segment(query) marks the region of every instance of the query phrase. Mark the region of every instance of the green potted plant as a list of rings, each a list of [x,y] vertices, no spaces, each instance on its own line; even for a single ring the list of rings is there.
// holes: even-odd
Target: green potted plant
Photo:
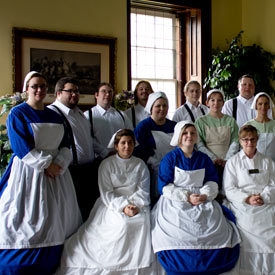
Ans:
[[[9,162],[12,152],[8,136],[6,130],[6,125],[2,124],[0,124],[0,178],[1,178]],[[25,93],[16,93],[13,95],[7,95],[0,97],[0,106],[2,106],[2,111],[1,109],[0,117],[1,117],[6,114],[8,114],[12,107],[13,107],[23,102],[27,99],[27,94]]]
[[[274,65],[275,55],[265,50],[261,47],[255,44],[248,46],[244,46],[241,42],[243,31],[239,31],[241,32],[230,42],[227,50],[222,51],[218,49],[214,50],[213,49],[212,62],[208,70],[208,74],[205,80],[204,88],[208,87],[211,88],[218,88],[223,90],[227,100],[238,95],[237,84],[239,77],[245,74],[250,74],[254,78],[256,86],[256,92],[263,91],[273,96],[274,90],[271,85],[271,81],[275,79],[275,67]]]

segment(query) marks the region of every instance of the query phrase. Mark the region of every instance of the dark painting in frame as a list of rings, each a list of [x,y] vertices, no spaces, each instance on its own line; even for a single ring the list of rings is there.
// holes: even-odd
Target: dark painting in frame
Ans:
[[[14,91],[22,91],[24,77],[29,71],[34,70],[41,72],[47,78],[49,85],[49,89],[47,97],[45,101],[46,105],[54,101],[54,86],[57,80],[64,76],[69,76],[76,77],[79,81],[79,87],[81,91],[79,104],[91,106],[95,104],[94,93],[97,85],[101,82],[108,82],[115,86],[115,60],[116,38],[56,32],[19,28],[13,28],[13,42],[14,86]]]

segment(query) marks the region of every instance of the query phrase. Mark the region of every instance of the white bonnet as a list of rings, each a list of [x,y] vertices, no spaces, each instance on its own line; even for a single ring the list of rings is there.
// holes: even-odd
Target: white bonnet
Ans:
[[[32,71],[30,72],[25,76],[24,83],[23,87],[22,92],[26,92],[27,88],[27,84],[30,79],[31,79],[34,74],[38,74],[38,72],[36,71]]]
[[[209,98],[212,93],[220,93],[222,96],[224,101],[225,96],[223,91],[218,89],[211,89],[207,94],[207,100]]]
[[[170,145],[175,146],[177,146],[181,131],[185,126],[185,125],[190,124],[194,126],[195,128],[195,124],[193,122],[186,120],[184,120],[179,122],[175,125],[174,132],[174,133],[170,143]]]
[[[259,93],[255,96],[251,106],[251,109],[255,109],[256,111],[256,104],[257,100],[260,96],[265,95],[267,98],[268,96],[270,107],[271,110],[274,106],[274,104],[271,98],[268,94],[264,92],[261,92]]]
[[[108,144],[107,148],[111,148],[109,149],[115,148],[114,144],[115,138],[118,132],[119,132],[124,129],[120,129],[115,132],[110,140],[109,144]],[[137,140],[135,138],[135,146],[139,145],[138,144]]]
[[[147,103],[145,107],[145,111],[149,113],[149,114],[151,113],[151,109],[154,103],[157,99],[162,98],[166,99],[168,103],[168,99],[165,93],[160,91],[158,92],[151,93],[150,95],[149,95]]]

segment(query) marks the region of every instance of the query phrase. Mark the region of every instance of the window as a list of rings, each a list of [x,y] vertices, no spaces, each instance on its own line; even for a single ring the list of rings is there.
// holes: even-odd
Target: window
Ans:
[[[149,80],[155,91],[164,91],[167,95],[169,99],[169,112],[170,118],[176,108],[176,100],[177,78],[176,74],[177,62],[176,53],[177,55],[177,36],[176,15],[171,13],[155,11],[137,8],[131,8],[131,45],[132,83],[132,87],[136,86],[137,82],[143,79]]]
[[[128,0],[128,31],[129,35],[128,42],[128,88],[133,90],[138,81],[143,79],[149,80],[152,86],[155,91],[162,91],[166,93],[169,99],[169,117],[171,118],[176,108],[183,104],[185,101],[182,91],[186,82],[190,80],[198,80],[201,84],[207,73],[207,65],[210,61],[211,57],[211,0],[180,0],[153,1],[149,0]],[[203,96],[201,102],[205,101]]]

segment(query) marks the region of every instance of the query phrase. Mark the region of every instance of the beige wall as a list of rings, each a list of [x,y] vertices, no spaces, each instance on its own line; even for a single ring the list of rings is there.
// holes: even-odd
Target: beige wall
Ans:
[[[231,41],[233,37],[234,37],[238,34],[242,27],[242,0],[212,0],[212,47],[215,48],[219,47],[220,49],[224,49],[228,47],[226,40]]]
[[[230,40],[237,35],[240,30],[244,30],[243,39],[243,44],[248,45],[255,43],[267,50],[275,53],[275,37],[274,33],[275,21],[275,0],[212,0],[212,44],[213,48],[219,47],[224,50],[227,46],[226,39]]]
[[[73,0],[24,0],[11,0],[7,1],[1,0],[0,17],[0,95],[12,92],[12,26],[20,27],[65,32],[104,36],[117,37],[117,67],[116,80],[118,90],[127,88],[127,60],[126,56],[127,46],[127,27],[126,23],[127,19],[126,0],[81,0],[77,1]]]

